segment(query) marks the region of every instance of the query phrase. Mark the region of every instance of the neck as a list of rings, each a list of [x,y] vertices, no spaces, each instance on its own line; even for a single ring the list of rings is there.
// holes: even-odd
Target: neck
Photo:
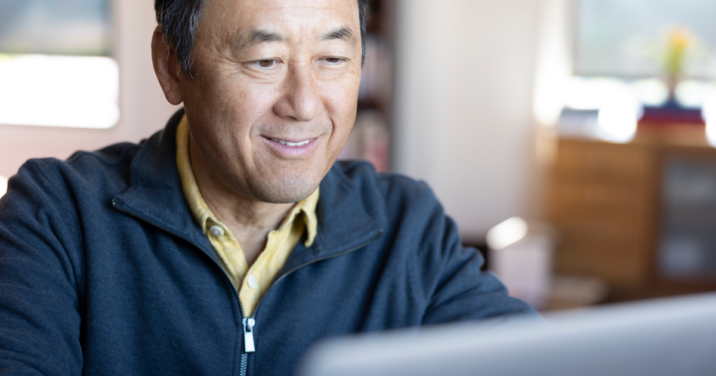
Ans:
[[[192,136],[190,138],[190,158],[193,172],[202,196],[212,213],[225,225],[229,228],[241,246],[250,267],[265,247],[269,232],[278,228],[285,217],[295,204],[275,204],[249,199],[228,188],[213,171],[205,156]]]

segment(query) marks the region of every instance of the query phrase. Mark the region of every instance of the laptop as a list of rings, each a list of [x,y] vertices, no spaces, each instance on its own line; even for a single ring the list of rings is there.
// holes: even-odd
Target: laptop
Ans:
[[[506,375],[581,375],[678,376],[716,375],[716,293],[691,296],[571,311],[546,315],[546,321],[530,320],[489,321],[479,324],[462,324],[408,331],[365,335],[329,340],[314,347],[307,355],[300,369],[301,376],[369,375],[373,376],[404,375],[418,376],[425,375]]]

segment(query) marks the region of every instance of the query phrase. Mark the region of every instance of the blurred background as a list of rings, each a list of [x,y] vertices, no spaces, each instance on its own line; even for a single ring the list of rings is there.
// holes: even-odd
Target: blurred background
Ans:
[[[367,50],[356,126],[340,158],[370,160],[379,171],[399,172],[428,182],[460,228],[465,244],[479,248],[487,258],[487,266],[505,281],[510,291],[545,311],[716,290],[716,130],[716,1],[700,0],[371,0]],[[0,0],[0,190],[26,159],[41,157],[66,158],[76,150],[91,150],[120,141],[136,142],[161,129],[176,108],[166,103],[152,70],[149,45],[155,23],[152,0]]]

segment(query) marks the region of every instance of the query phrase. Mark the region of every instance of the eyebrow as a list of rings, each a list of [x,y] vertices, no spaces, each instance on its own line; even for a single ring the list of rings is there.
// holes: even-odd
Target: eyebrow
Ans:
[[[326,41],[340,39],[348,42],[355,43],[356,39],[353,32],[347,28],[343,27],[339,29],[328,33],[323,35],[320,39]]]
[[[268,42],[285,41],[286,39],[285,37],[277,33],[263,30],[255,30],[251,32],[251,36],[248,42],[248,46],[253,46],[259,44]]]
[[[263,30],[253,30],[250,35],[250,39],[242,44],[246,47],[269,42],[282,42],[287,40],[286,37],[275,32]],[[336,30],[326,33],[318,39],[325,41],[336,40],[343,40],[352,43],[356,43],[356,38],[353,32],[349,28],[343,27]]]

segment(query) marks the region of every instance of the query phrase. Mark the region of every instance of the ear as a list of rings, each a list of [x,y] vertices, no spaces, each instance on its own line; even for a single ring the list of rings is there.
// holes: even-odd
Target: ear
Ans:
[[[183,102],[180,87],[180,77],[181,73],[176,55],[173,49],[168,46],[165,42],[163,33],[159,25],[154,32],[152,40],[152,56],[155,73],[161,86],[167,100],[173,105],[177,105]]]

